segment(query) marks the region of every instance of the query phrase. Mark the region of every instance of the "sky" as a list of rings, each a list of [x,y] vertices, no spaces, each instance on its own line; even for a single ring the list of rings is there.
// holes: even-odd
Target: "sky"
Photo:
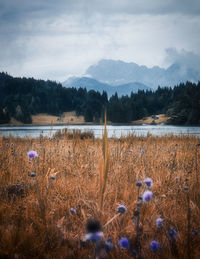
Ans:
[[[81,0],[0,0],[0,70],[15,76],[55,80],[61,82],[74,75],[79,76],[84,74],[87,68],[102,59],[122,60],[126,62],[132,62],[149,67],[158,66],[166,68],[177,61],[196,65],[200,65],[200,0],[194,0]]]

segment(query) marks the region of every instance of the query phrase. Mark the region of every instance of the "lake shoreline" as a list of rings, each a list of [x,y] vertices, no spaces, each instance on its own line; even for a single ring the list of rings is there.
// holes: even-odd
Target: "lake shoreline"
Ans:
[[[47,127],[62,126],[99,126],[104,126],[104,123],[95,123],[89,122],[87,123],[74,123],[66,124],[68,123],[60,124],[62,123],[54,124],[17,124],[0,124],[0,128],[7,127],[42,127],[49,126]],[[158,123],[153,124],[151,123],[144,123],[140,124],[130,123],[111,123],[107,122],[107,127],[108,125],[111,126],[167,126],[184,127],[200,127],[200,125],[188,125],[176,124]]]
[[[47,114],[42,114],[32,115],[32,123],[25,124],[19,121],[12,117],[9,123],[1,124],[0,123],[0,127],[7,127],[12,126],[10,127],[20,126],[24,127],[33,126],[69,126],[76,125],[80,126],[87,125],[104,125],[104,123],[102,120],[98,122],[87,122],[85,121],[83,116],[76,116],[76,114],[73,110],[73,112],[66,112],[61,115],[63,116],[58,116]],[[145,117],[142,118],[138,120],[134,120],[126,123],[114,123],[110,121],[107,121],[107,125],[118,126],[131,126],[158,125],[166,125],[170,124],[169,121],[170,117],[169,117],[164,114],[156,114],[158,115],[153,115]]]
[[[34,138],[42,136],[46,136],[51,137],[55,134],[61,132],[59,133],[70,132],[92,132],[95,138],[102,138],[104,128],[104,124],[84,124],[76,125],[70,124],[72,125],[66,124],[68,125],[45,125],[41,126],[37,125],[30,125],[26,126],[22,125],[18,126],[8,126],[0,127],[0,135],[4,137],[10,137],[8,136],[19,137],[32,137]],[[200,126],[196,126],[188,127],[190,126],[158,125],[135,125],[131,124],[131,125],[120,124],[116,125],[112,124],[113,125],[107,125],[107,133],[109,138],[118,138],[132,135],[137,136],[146,136],[153,135],[157,136],[170,135],[194,135],[200,137]]]

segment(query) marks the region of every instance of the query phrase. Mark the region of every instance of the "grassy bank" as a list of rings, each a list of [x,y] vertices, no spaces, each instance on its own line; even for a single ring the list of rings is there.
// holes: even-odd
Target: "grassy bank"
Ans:
[[[84,117],[82,116],[76,116],[75,110],[71,112],[65,112],[60,116],[51,115],[47,114],[42,114],[32,115],[32,123],[30,124],[24,124],[21,122],[13,118],[11,118],[10,123],[6,124],[1,124],[0,126],[6,126],[4,125],[11,126],[27,126],[48,125],[65,125],[70,124],[70,125],[99,124],[96,122],[85,122]],[[170,118],[171,117],[168,117],[164,114],[160,114],[152,116],[141,118],[143,119],[133,121],[126,124],[132,125],[130,124],[137,125],[141,125],[145,124],[150,125],[163,124],[167,124]],[[108,122],[108,124],[113,124],[110,122]]]
[[[11,118],[11,119],[8,125],[9,126],[19,126],[26,125],[24,126],[33,125],[56,125],[75,124],[85,124],[85,121],[83,116],[76,116],[76,114],[73,110],[72,112],[65,112],[60,116],[51,115],[47,114],[41,114],[33,115],[31,116],[32,120],[32,123],[30,124],[23,124],[22,122],[15,120],[17,119]]]
[[[11,258],[93,258],[101,253],[106,258],[199,258],[200,230],[200,190],[199,186],[200,154],[199,139],[193,136],[137,137],[132,136],[118,139],[108,139],[107,155],[105,151],[105,146],[100,139],[95,139],[91,136],[81,137],[75,134],[70,137],[66,134],[60,134],[51,139],[46,138],[30,139],[0,139],[0,257]],[[86,241],[86,223],[88,219],[96,219],[100,222],[104,236],[102,240],[95,243]],[[153,198],[147,202],[143,201],[138,197],[149,189],[153,194]],[[102,182],[106,165],[108,174],[102,204]],[[106,252],[105,241],[111,236],[113,247],[110,252]],[[127,238],[129,243],[127,248],[120,248],[119,241],[122,237]],[[28,158],[27,153],[30,149],[38,152],[38,158]],[[158,241],[159,247],[154,253],[150,245],[153,240]],[[116,208],[120,205],[124,205],[128,210],[124,213],[119,213]],[[153,182],[153,186],[149,187],[143,182],[148,176]],[[162,227],[156,227],[156,221],[160,217],[163,221]],[[142,182],[142,187],[135,186],[138,181]],[[105,154],[109,159],[105,164]]]

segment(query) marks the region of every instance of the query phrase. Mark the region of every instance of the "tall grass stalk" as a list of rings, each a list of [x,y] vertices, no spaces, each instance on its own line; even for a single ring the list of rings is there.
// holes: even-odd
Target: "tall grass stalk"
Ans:
[[[106,189],[106,185],[108,177],[109,163],[109,156],[108,145],[107,132],[106,123],[107,125],[106,110],[105,112],[105,120],[104,131],[102,141],[102,145],[103,161],[101,161],[100,168],[100,210],[102,210],[103,206],[104,194]]]
[[[190,236],[191,228],[191,216],[190,201],[189,188],[187,191],[187,258],[190,259],[191,257],[191,248],[190,250],[191,242],[191,234]]]
[[[197,184],[199,182],[198,171],[198,152],[199,144],[196,145],[196,151],[195,149],[196,153],[195,151],[196,155],[195,157],[196,159],[195,165],[196,169],[195,167],[196,171],[196,178]]]

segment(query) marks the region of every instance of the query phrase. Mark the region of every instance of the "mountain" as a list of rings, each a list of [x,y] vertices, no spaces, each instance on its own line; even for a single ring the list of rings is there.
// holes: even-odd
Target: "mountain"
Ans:
[[[119,60],[118,61],[114,60],[104,60],[99,61],[96,65],[93,65],[88,68],[86,72],[89,76],[97,80],[110,85],[116,85],[114,86],[127,84],[133,82],[138,82],[152,88],[152,89],[156,89],[160,84],[161,87],[168,86],[173,86],[183,82],[189,81],[194,82],[198,82],[200,78],[200,73],[198,69],[190,65],[189,66],[184,64],[178,63],[173,64],[166,69],[155,66],[151,68],[144,66],[140,66],[133,62],[129,63],[124,62]]]
[[[150,88],[143,84],[136,82],[133,83],[133,82],[121,85],[113,86],[106,83],[99,82],[98,80],[92,78],[86,77],[72,77],[61,84],[66,87],[85,88],[89,91],[89,90],[93,90],[98,91],[101,93],[104,91],[106,91],[109,97],[113,95],[117,92],[119,96],[126,95],[130,95],[132,91],[134,93],[138,92],[138,90],[150,90]]]

